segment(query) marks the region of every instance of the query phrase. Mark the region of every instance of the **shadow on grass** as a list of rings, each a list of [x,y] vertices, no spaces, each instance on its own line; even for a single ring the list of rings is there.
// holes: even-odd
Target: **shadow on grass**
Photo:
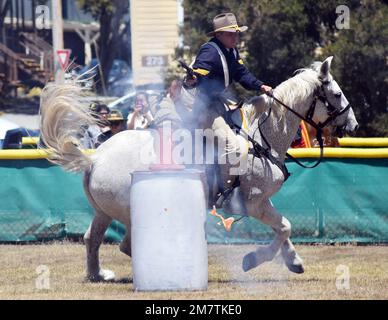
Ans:
[[[133,283],[133,279],[128,277],[124,277],[122,278],[115,279],[108,281],[90,281],[89,279],[85,279],[84,278],[83,283],[88,284],[126,284]]]
[[[301,279],[282,278],[280,279],[243,279],[239,280],[235,279],[231,279],[221,280],[211,279],[208,281],[209,283],[228,284],[244,284],[258,283],[256,284],[265,283],[279,283],[286,282],[290,281],[295,282],[295,281],[300,283],[317,282],[321,281],[321,280],[317,278]]]

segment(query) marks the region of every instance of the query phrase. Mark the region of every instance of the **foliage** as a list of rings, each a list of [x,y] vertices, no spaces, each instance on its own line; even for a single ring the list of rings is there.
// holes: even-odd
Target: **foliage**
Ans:
[[[114,8],[114,4],[109,0],[78,0],[79,7],[83,9],[85,12],[89,13],[96,19],[100,19],[101,15],[105,14],[106,13],[110,14],[113,13]]]
[[[98,40],[98,46],[99,52],[97,52],[101,66],[102,74],[103,76],[99,82],[97,87],[100,92],[105,94],[105,85],[107,82],[108,76],[114,60],[119,53],[119,49],[122,44],[124,35],[129,27],[129,24],[124,21],[125,16],[129,10],[129,1],[115,0],[110,1],[106,0],[78,0],[78,4],[83,11],[91,13],[93,17],[99,21],[100,25],[100,36]],[[120,28],[124,23],[126,28]]]
[[[388,7],[381,1],[364,1],[364,4],[355,10],[351,18],[350,30],[342,30],[336,33],[336,39],[325,48],[324,55],[335,55],[335,75],[343,90],[346,92],[360,122],[360,127],[359,134],[371,136],[388,136],[388,107],[387,103],[388,79],[386,71],[388,54],[387,50],[388,32]]]

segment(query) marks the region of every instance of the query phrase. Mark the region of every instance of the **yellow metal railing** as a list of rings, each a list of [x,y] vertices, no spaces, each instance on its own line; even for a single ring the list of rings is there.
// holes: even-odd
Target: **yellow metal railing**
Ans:
[[[366,148],[368,149],[360,148],[332,148],[328,147],[324,149],[323,157],[326,158],[388,158],[388,148]],[[297,158],[318,158],[320,154],[320,148],[300,148],[298,149],[289,149],[288,152],[293,156]]]
[[[324,148],[324,158],[388,158],[388,138],[341,138],[339,141],[341,147],[337,148],[332,148],[328,147]],[[47,158],[49,154],[49,150],[41,149],[12,149],[10,150],[0,150],[0,160],[13,159],[43,159]],[[299,148],[297,149],[289,149],[288,153],[297,158],[317,158],[320,154],[319,148]],[[30,145],[37,145],[39,138],[37,137],[23,137],[22,142],[23,146]],[[90,154],[95,152],[95,150],[85,150],[85,153]]]
[[[18,160],[41,159],[45,159],[49,157],[50,151],[49,149],[8,149],[6,150],[0,150],[0,160],[9,160],[13,159]],[[84,153],[89,154],[91,154],[95,152],[95,150],[91,149],[89,150],[84,150]]]
[[[346,137],[348,138],[342,138],[338,139],[339,143],[341,147],[388,147],[388,137],[370,138],[350,138]],[[22,140],[22,144],[25,145],[35,145],[38,143],[39,139],[38,137],[23,137]]]
[[[324,157],[327,158],[388,158],[388,148],[324,148]],[[43,159],[47,158],[50,152],[49,150],[41,149],[19,149],[17,150],[0,150],[0,160],[13,159]],[[297,158],[315,158],[319,157],[320,152],[319,148],[300,148],[298,149],[289,149],[289,153],[293,156]],[[95,150],[85,150],[84,153],[91,154],[95,152]]]
[[[341,147],[388,147],[388,137],[381,137],[377,138],[342,138],[338,139]]]

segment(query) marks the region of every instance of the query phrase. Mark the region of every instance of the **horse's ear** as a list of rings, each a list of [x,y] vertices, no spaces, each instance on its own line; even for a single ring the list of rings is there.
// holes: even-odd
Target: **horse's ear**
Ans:
[[[323,80],[323,81],[328,80],[329,74],[330,69],[333,56],[329,56],[322,64],[320,70],[320,74],[319,78]]]

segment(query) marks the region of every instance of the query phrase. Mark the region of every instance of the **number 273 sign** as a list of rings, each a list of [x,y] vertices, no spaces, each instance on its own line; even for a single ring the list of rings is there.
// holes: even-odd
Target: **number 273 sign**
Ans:
[[[167,55],[152,55],[148,56],[142,56],[142,66],[145,67],[153,67],[166,66],[168,58]]]

